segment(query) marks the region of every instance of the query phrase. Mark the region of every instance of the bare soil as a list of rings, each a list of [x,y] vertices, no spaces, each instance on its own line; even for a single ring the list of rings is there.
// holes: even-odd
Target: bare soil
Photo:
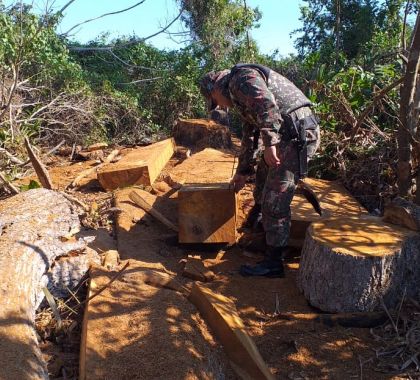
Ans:
[[[290,248],[286,262],[286,279],[244,278],[237,272],[241,264],[256,262],[261,256],[256,252],[247,252],[237,246],[182,246],[178,244],[176,235],[130,202],[123,190],[116,198],[123,209],[118,218],[118,248],[122,259],[134,261],[134,268],[151,268],[175,274],[180,282],[188,286],[191,281],[181,276],[182,270],[181,260],[189,255],[199,255],[216,276],[216,280],[206,285],[232,299],[264,359],[277,379],[397,379],[402,377],[377,372],[374,357],[378,345],[368,329],[329,327],[305,320],[284,320],[277,318],[277,314],[286,312],[307,313],[316,312],[298,291],[296,284],[296,276],[299,266],[299,251]],[[97,302],[96,308],[110,311],[107,319],[98,319],[92,334],[96,334],[100,345],[107,336],[107,345],[97,349],[111,353],[112,360],[97,360],[102,365],[96,369],[110,375],[99,378],[184,378],[236,378],[221,347],[214,338],[195,308],[174,292],[150,287],[138,288],[134,269],[124,281],[116,281],[109,290],[120,302],[113,301],[108,305]],[[80,333],[80,312],[74,319],[76,324],[64,345],[53,339],[42,345],[52,378],[78,378],[75,369],[78,353],[78,338],[73,335]],[[148,190],[160,196],[159,211],[176,223],[176,192],[163,181],[179,161],[175,157],[169,163],[156,183]],[[63,190],[81,170],[93,163],[68,164],[58,161],[49,168],[52,181]],[[105,193],[94,178],[88,178],[84,186],[73,194],[90,205],[96,203],[108,207],[109,194]],[[252,186],[250,183],[239,195],[239,228],[252,204]],[[110,216],[97,224],[108,229],[109,237],[116,239]],[[113,313],[124,315],[124,319],[112,318]],[[109,275],[104,272],[97,276],[105,278]],[[128,288],[129,296],[124,295]],[[178,361],[170,358],[183,358]]]

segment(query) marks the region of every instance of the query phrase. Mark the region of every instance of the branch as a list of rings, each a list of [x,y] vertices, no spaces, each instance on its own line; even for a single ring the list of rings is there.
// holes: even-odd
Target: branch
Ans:
[[[351,132],[350,140],[348,141],[353,142],[356,135],[359,129],[367,116],[377,104],[380,100],[381,100],[393,89],[399,85],[404,81],[404,77],[402,77],[397,80],[384,88],[377,94],[369,105],[365,109],[359,117],[356,123]]]
[[[138,65],[134,65],[129,63],[125,61],[117,55],[111,50],[107,51],[118,61],[124,65],[131,68],[135,68],[152,71],[168,71],[170,70],[162,69],[158,69],[142,66]],[[109,62],[107,63],[111,63],[113,62]]]
[[[405,37],[406,33],[407,19],[410,8],[411,2],[413,0],[407,0],[407,1],[404,13],[403,23],[403,27],[401,37],[401,46],[404,52],[406,51],[406,41]]]
[[[3,183],[5,187],[6,187],[14,194],[18,194],[20,191],[11,183],[6,179],[2,172],[0,172],[0,179]]]
[[[172,26],[181,16],[183,12],[182,8],[178,15],[168,24],[162,29],[148,36],[130,41],[119,45],[114,44],[100,47],[83,47],[69,46],[68,49],[75,52],[96,51],[110,51],[114,49],[119,49],[124,48],[128,46],[133,45],[144,42],[147,40],[152,38],[164,32]]]
[[[127,8],[117,11],[106,13],[94,18],[86,20],[75,25],[66,32],[62,34],[61,35],[61,36],[65,36],[67,35],[73,30],[78,27],[82,25],[99,19],[108,16],[122,13],[130,10],[144,3],[147,0],[142,0],[131,6]]]
[[[155,78],[151,78],[136,80],[131,82],[123,83],[119,83],[119,85],[128,85],[140,83],[153,81],[156,80],[164,78],[162,77],[153,77]]]
[[[71,5],[75,0],[71,0],[67,2],[58,12],[59,13],[63,13],[65,9]]]
[[[13,77],[13,82],[9,92],[8,100],[7,100],[6,104],[1,106],[0,109],[0,121],[4,115],[8,110],[13,98],[13,96],[16,90],[18,82],[18,70],[20,70],[14,66],[16,65],[12,65]]]

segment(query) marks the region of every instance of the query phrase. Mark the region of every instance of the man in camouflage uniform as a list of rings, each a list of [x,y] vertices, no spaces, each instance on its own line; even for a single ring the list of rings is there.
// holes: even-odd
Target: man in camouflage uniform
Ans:
[[[262,209],[262,220],[266,238],[267,247],[264,260],[255,266],[241,266],[242,275],[259,275],[273,277],[283,277],[282,252],[288,241],[291,215],[290,206],[295,191],[297,180],[305,175],[305,168],[302,164],[302,156],[305,163],[313,156],[319,145],[319,128],[310,108],[311,103],[297,87],[283,76],[261,65],[239,64],[231,69],[206,74],[200,83],[201,91],[206,100],[209,111],[218,106],[237,109],[243,121],[243,134],[237,170],[232,182],[238,192],[244,185],[248,176],[253,174],[258,152],[258,141],[260,137],[264,148],[263,157],[258,164],[254,196],[256,204],[255,213]],[[302,151],[302,136],[307,138]],[[296,139],[296,131],[300,133],[300,139]]]

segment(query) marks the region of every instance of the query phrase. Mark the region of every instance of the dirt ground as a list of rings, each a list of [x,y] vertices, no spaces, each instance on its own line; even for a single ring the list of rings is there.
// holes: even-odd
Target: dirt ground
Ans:
[[[241,264],[256,262],[261,257],[259,253],[245,251],[236,245],[230,247],[216,246],[183,246],[178,244],[175,234],[125,199],[124,191],[117,193],[117,206],[123,209],[118,218],[105,211],[111,207],[111,194],[104,192],[95,178],[91,176],[74,195],[92,208],[88,225],[100,230],[99,247],[103,239],[115,244],[118,236],[118,247],[122,260],[135,260],[136,265],[146,264],[176,274],[179,282],[187,286],[191,281],[181,276],[182,268],[180,261],[190,255],[200,256],[204,262],[216,275],[216,279],[207,285],[213,290],[231,298],[235,303],[240,315],[272,373],[279,379],[393,379],[404,378],[378,372],[375,363],[375,351],[379,344],[368,329],[328,327],[319,323],[299,319],[285,320],[278,317],[279,313],[307,313],[320,312],[311,307],[297,289],[296,277],[299,266],[299,250],[290,249],[286,259],[286,277],[282,279],[244,278],[237,272]],[[107,330],[108,337],[118,340],[124,334],[130,341],[130,346],[123,342],[114,361],[108,363],[114,375],[108,378],[117,378],[118,368],[128,369],[120,378],[235,378],[221,347],[194,307],[184,300],[174,301],[172,291],[151,289],[139,290],[135,303],[142,299],[142,310],[133,306],[129,299],[121,299],[120,305],[115,305],[131,320],[129,329],[122,334],[118,331]],[[74,321],[71,333],[57,340],[46,340],[41,346],[48,361],[52,378],[76,378],[81,314],[80,310]],[[168,163],[161,176],[150,191],[162,199],[159,205],[160,211],[171,220],[176,222],[176,194],[163,180],[180,159],[175,158]],[[88,162],[69,164],[64,158],[52,161],[49,169],[52,181],[63,190],[80,171],[94,163]],[[252,185],[248,184],[239,196],[238,228],[252,204]],[[163,325],[154,327],[161,305],[167,305],[160,311],[170,314]],[[158,351],[161,358],[184,357],[182,362],[160,360],[154,355]],[[170,322],[179,323],[181,319],[185,330],[180,333],[176,326],[169,326]],[[179,342],[177,355],[174,350],[174,344],[164,344],[170,340]],[[201,363],[189,373],[188,364],[190,360],[194,363]],[[118,291],[123,282],[108,291]],[[96,328],[105,330],[106,326],[98,323]],[[130,368],[138,373],[138,377],[133,377]],[[28,178],[18,184],[29,183]],[[130,331],[136,332],[130,339]],[[97,335],[106,334],[98,330]]]

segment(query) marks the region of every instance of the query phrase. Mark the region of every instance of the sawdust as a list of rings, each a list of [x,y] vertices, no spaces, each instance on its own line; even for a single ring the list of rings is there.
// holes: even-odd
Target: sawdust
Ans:
[[[208,284],[213,290],[231,298],[235,303],[240,315],[254,340],[262,356],[278,379],[342,379],[361,378],[378,379],[397,378],[376,372],[370,359],[375,344],[367,329],[331,327],[303,320],[289,321],[275,319],[276,312],[288,312],[311,313],[316,312],[298,291],[296,285],[299,251],[291,251],[287,262],[285,279],[243,278],[237,272],[241,264],[255,262],[257,258],[246,257],[238,247],[231,248],[212,246],[203,248],[177,245],[177,235],[134,206],[123,193],[118,198],[123,211],[118,218],[118,248],[123,259],[135,260],[137,271],[147,267],[179,275],[183,271],[179,261],[189,255],[200,255],[216,276],[216,280]],[[91,353],[97,362],[93,370],[107,378],[210,378],[236,378],[220,346],[194,307],[173,291],[154,288],[143,284],[136,277],[135,269],[131,269],[124,281],[118,282],[92,305],[97,308],[95,312],[106,314],[105,319],[93,319],[93,324],[89,330],[96,340],[96,352]],[[158,183],[169,176],[178,160],[174,159],[166,166],[154,187],[160,197],[159,211],[176,223],[176,191]],[[54,182],[64,187],[82,170],[92,164],[84,163],[49,169]],[[247,185],[239,197],[238,226],[242,223],[252,205],[252,185]],[[92,200],[104,194],[95,185],[95,180],[90,178],[79,194]],[[102,272],[97,275],[99,281],[106,279],[110,274]],[[188,285],[189,280],[178,276],[180,282]],[[99,355],[103,349],[106,354],[106,360]]]
[[[197,312],[184,296],[171,290],[160,289],[147,285],[142,281],[141,274],[144,268],[141,264],[133,262],[125,272],[121,279],[91,301],[88,307],[86,347],[86,379],[117,379],[121,378],[140,379],[214,379],[227,372],[227,361],[220,346],[212,339],[208,340],[209,332],[202,333],[203,323]],[[107,283],[112,273],[96,268],[91,275],[96,289]]]

